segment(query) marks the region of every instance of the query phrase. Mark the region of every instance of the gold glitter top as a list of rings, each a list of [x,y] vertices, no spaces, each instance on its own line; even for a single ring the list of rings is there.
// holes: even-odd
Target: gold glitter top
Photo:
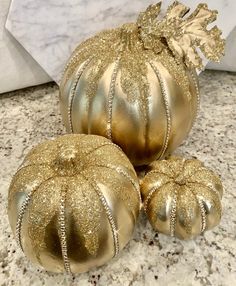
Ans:
[[[120,52],[125,52],[125,60],[131,62],[135,57],[136,53],[139,55],[141,63],[143,57],[150,59],[156,58],[163,63],[167,70],[171,65],[165,62],[172,61],[168,58],[173,57],[180,67],[173,70],[173,63],[169,71],[176,78],[176,70],[182,69],[182,63],[189,68],[196,68],[200,69],[203,67],[201,58],[196,49],[200,49],[204,56],[209,59],[215,61],[219,61],[220,57],[224,54],[225,40],[221,38],[221,31],[215,26],[209,30],[206,29],[208,25],[216,20],[217,14],[217,10],[209,10],[206,4],[199,4],[194,12],[189,17],[183,17],[189,12],[189,8],[177,1],[168,7],[166,15],[161,19],[157,19],[161,9],[161,2],[149,6],[145,11],[140,13],[136,23],[131,23],[125,24],[116,29],[106,30],[85,41],[77,47],[65,68],[68,77],[72,74],[78,63],[83,61],[91,56],[102,55],[102,60],[100,64],[96,69],[94,77],[99,75],[98,69],[106,69],[108,64],[116,60]],[[123,63],[124,67],[131,63]],[[145,69],[143,64],[140,69]]]
[[[204,166],[202,162],[196,159],[187,159],[175,156],[171,156],[165,160],[155,161],[149,165],[148,173],[142,180],[140,186],[144,204],[144,209],[154,229],[162,233],[184,239],[190,239],[200,234],[206,230],[211,229],[217,225],[220,221],[222,211],[221,202],[223,191],[223,187],[220,178],[212,171]]]
[[[18,243],[29,258],[48,269],[48,259],[54,256],[59,266],[63,257],[66,271],[70,272],[69,262],[78,264],[75,273],[92,266],[88,257],[93,257],[95,266],[100,263],[95,260],[100,256],[107,255],[107,250],[103,249],[109,246],[108,236],[111,231],[114,242],[114,249],[109,253],[109,257],[116,255],[129,239],[139,212],[141,199],[138,182],[134,168],[120,148],[104,137],[93,135],[73,134],[61,136],[53,140],[45,141],[31,150],[14,176],[9,189],[8,211],[10,223]],[[132,222],[127,224],[120,231],[121,225],[120,212],[114,211],[117,204],[124,213],[122,219],[129,217]],[[55,271],[54,267],[49,269]]]
[[[207,59],[218,61],[224,52],[225,41],[221,37],[221,31],[215,26],[209,30],[207,30],[207,25],[215,21],[217,15],[217,11],[208,9],[207,4],[199,4],[194,12],[189,17],[183,17],[189,12],[189,8],[177,1],[176,1],[168,7],[166,15],[161,20],[157,19],[161,9],[161,2],[154,5],[150,5],[145,12],[141,13],[138,18],[137,23],[140,30],[140,35],[145,47],[145,48],[153,50],[157,53],[166,48],[166,45],[170,49],[177,61],[182,61],[190,68],[202,69],[202,60],[197,51],[198,47]]]
[[[126,95],[128,102],[138,102],[144,115],[146,112],[144,107],[147,99],[150,95],[150,91],[148,79],[148,64],[153,61],[161,63],[168,71],[187,97],[191,97],[189,85],[189,78],[187,74],[187,69],[202,68],[202,60],[197,52],[199,48],[208,59],[218,61],[224,50],[225,41],[220,37],[221,33],[216,26],[207,31],[207,25],[213,22],[216,18],[217,12],[209,10],[206,4],[199,4],[195,11],[188,18],[184,17],[189,10],[189,8],[176,1],[168,8],[166,15],[161,19],[157,19],[161,9],[161,2],[150,6],[143,12],[139,15],[136,23],[127,23],[115,29],[106,30],[101,32],[81,43],[74,51],[65,68],[62,82],[66,82],[78,68],[82,65],[86,67],[87,80],[86,93],[90,102],[97,90],[99,81],[109,66],[115,63],[118,67],[120,74],[120,82],[122,90]]]

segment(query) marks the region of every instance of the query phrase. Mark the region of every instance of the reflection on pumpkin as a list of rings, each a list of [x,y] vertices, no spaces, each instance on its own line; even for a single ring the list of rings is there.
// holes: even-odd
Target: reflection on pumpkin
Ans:
[[[206,230],[213,228],[220,222],[221,214],[221,200],[223,188],[219,177],[210,170],[203,166],[203,163],[195,159],[185,159],[178,157],[170,157],[170,159],[153,162],[150,166],[149,171],[142,181],[141,186],[141,191],[144,203],[144,208],[150,222],[155,230],[168,235],[175,236],[182,239],[187,239],[192,238]]]
[[[87,271],[92,267],[102,265],[118,253],[131,238],[139,212],[140,202],[140,195],[137,177],[132,165],[120,148],[105,138],[93,135],[65,135],[53,140],[45,142],[35,147],[26,157],[22,165],[13,178],[9,191],[9,199],[8,210],[11,227],[18,242],[27,257],[39,264],[49,271],[74,273]]]

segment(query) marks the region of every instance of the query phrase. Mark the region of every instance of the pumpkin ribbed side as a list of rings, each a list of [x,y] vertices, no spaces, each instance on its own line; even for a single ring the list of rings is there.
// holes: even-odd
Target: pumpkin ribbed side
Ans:
[[[199,95],[197,79],[193,71],[188,71],[183,64],[177,63],[167,48],[158,54],[144,48],[136,29],[124,39],[125,29],[119,28],[99,34],[94,38],[78,47],[69,61],[60,86],[60,102],[63,119],[68,131],[76,133],[96,134],[107,137],[120,146],[130,159],[134,165],[142,165],[163,157],[174,150],[185,138],[189,132],[196,117],[199,100]]]
[[[61,272],[64,268],[67,273],[83,272],[96,265],[100,265],[119,253],[131,237],[139,211],[140,201],[140,194],[136,174],[130,162],[118,147],[106,139],[99,136],[73,135],[67,135],[39,145],[30,152],[13,178],[9,191],[9,201],[8,208],[10,224],[20,246],[27,256],[50,271]],[[126,227],[122,227],[124,221],[128,222]]]
[[[144,202],[144,209],[154,229],[161,232],[172,236],[176,236],[182,239],[189,239],[215,226],[219,223],[221,216],[221,200],[223,188],[218,176],[203,166],[201,162],[197,160],[186,160],[178,157],[170,158],[171,159],[156,162],[150,166],[151,171],[144,178],[141,185],[141,190]]]

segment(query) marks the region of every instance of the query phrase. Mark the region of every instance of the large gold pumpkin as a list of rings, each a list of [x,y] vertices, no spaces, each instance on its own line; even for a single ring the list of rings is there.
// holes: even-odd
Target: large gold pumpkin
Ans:
[[[152,226],[155,230],[168,235],[175,236],[181,239],[187,239],[192,238],[206,230],[211,229],[219,223],[221,216],[221,200],[223,188],[219,177],[210,170],[203,166],[203,163],[196,159],[184,159],[180,157],[171,157],[167,160],[153,162],[150,166],[147,174],[142,181],[141,186],[141,191],[144,203],[144,209]]]
[[[122,148],[134,165],[144,165],[162,157],[171,152],[180,144],[190,131],[196,116],[199,98],[198,87],[198,81],[194,69],[186,67],[184,61],[177,61],[163,38],[158,42],[145,41],[145,18],[149,17],[149,10],[145,15],[141,15],[137,23],[126,24],[119,28],[105,31],[98,34],[79,45],[73,53],[66,67],[60,86],[60,100],[62,117],[68,131],[76,133],[97,134],[107,137]],[[155,43],[154,47],[149,43]]]
[[[26,157],[22,165],[14,176],[9,189],[9,200],[8,209],[10,224],[16,239],[27,257],[50,271],[74,273],[87,271],[92,267],[101,265],[119,253],[130,239],[132,235],[139,212],[140,204],[140,196],[138,182],[134,169],[127,157],[118,147],[105,138],[93,135],[66,135],[53,140],[45,142],[35,147]]]

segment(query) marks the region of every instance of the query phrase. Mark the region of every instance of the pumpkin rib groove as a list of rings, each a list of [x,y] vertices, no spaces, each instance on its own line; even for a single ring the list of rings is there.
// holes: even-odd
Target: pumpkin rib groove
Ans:
[[[174,179],[174,175],[173,177],[171,177],[167,174],[163,172],[161,172],[157,170],[151,170],[150,173],[149,171],[147,175],[152,174],[158,174],[167,176],[167,177],[171,179],[169,180],[173,180]]]
[[[193,120],[192,127],[195,123],[199,112],[200,106],[200,93],[198,84],[195,76],[194,75],[193,70],[190,70],[190,74],[193,81],[193,83],[195,88],[197,100],[197,108],[195,112],[195,116]]]
[[[103,147],[108,146],[110,146],[114,144],[112,142],[109,142],[102,144],[97,147],[93,149],[85,155],[88,157],[89,156],[94,152],[98,150]]]
[[[208,186],[196,181],[190,181],[192,182],[188,182],[188,184],[197,184],[204,188],[208,189],[209,191],[215,193],[217,196],[219,200],[221,200],[221,196],[219,192],[217,192],[219,191],[215,189],[209,186]]]
[[[58,235],[60,240],[62,257],[63,257],[64,267],[66,273],[71,275],[72,274],[71,271],[70,262],[68,256],[67,240],[66,236],[66,232],[65,213],[65,209],[66,193],[68,193],[64,190],[62,190],[61,195],[61,197],[59,209],[58,223],[59,223]]]
[[[146,150],[150,149],[148,148],[150,143],[149,137],[150,123],[150,115],[149,100],[150,96],[151,98],[150,89],[148,89],[148,94],[144,94],[144,101],[143,99],[144,104],[144,108],[145,116],[144,115],[145,121],[145,129],[144,134],[145,150]],[[150,67],[150,63],[148,62],[147,63]],[[141,91],[142,93],[142,90]]]
[[[20,208],[20,209],[19,213],[17,217],[16,230],[16,234],[15,234],[17,242],[23,252],[24,252],[21,239],[21,234],[22,222],[26,211],[28,207],[33,195],[45,182],[49,182],[52,179],[56,177],[52,176],[47,179],[39,184],[35,189],[33,189],[27,194],[25,199]]]
[[[87,177],[82,174],[82,175],[92,187],[97,194],[103,207],[108,219],[110,225],[113,238],[114,249],[114,253],[113,257],[117,256],[119,252],[119,247],[118,232],[116,223],[111,211],[111,210],[102,192],[96,183],[88,180]]]
[[[170,234],[173,238],[175,234],[176,225],[176,223],[177,215],[176,217],[177,205],[177,201],[178,197],[177,190],[174,190],[174,196],[173,201],[171,205],[170,216]]]
[[[108,146],[112,146],[116,147],[119,151],[122,151],[120,147],[119,146],[114,144],[115,143],[109,142],[102,144],[96,148],[95,148],[85,155],[88,156],[86,157],[91,156],[92,153],[96,151],[102,147]]]
[[[206,214],[202,200],[199,198],[198,197],[194,190],[190,187],[189,188],[189,189],[195,197],[199,207],[201,215],[201,233],[203,233],[207,227],[206,224]]]
[[[188,183],[192,183],[202,185],[200,186],[205,187],[214,192],[218,194],[220,201],[222,197],[222,195],[218,190],[211,187],[203,184],[203,183],[195,181],[188,180]],[[205,172],[206,172],[206,169],[202,167],[198,168],[200,169],[197,169],[195,173],[191,174],[189,178],[191,179],[191,177],[197,173],[202,171]],[[209,170],[207,170],[207,171],[212,173],[213,177],[214,175],[213,171]]]
[[[69,128],[71,133],[73,133],[72,113],[73,103],[77,86],[78,86],[79,81],[83,73],[90,63],[92,62],[93,58],[92,56],[85,61],[84,61],[76,73],[74,82],[73,83],[71,90],[68,97],[68,110]]]
[[[103,168],[105,168],[113,171],[124,177],[124,178],[128,180],[129,183],[131,183],[137,193],[139,201],[139,212],[141,209],[142,202],[141,198],[141,194],[138,188],[138,187],[133,180],[128,174],[118,167],[116,167],[112,165],[108,164],[109,165],[91,165],[90,167],[94,168],[94,166],[98,168],[98,169]],[[134,220],[135,221],[137,220],[135,215],[135,211],[131,211],[133,210],[129,211],[131,212]],[[120,200],[123,201],[123,200],[120,196]]]
[[[117,58],[115,62],[115,64],[112,73],[110,85],[108,94],[107,113],[107,135],[108,139],[112,140],[112,113],[113,102],[115,94],[115,86],[119,69],[120,60],[122,55],[121,53]]]
[[[98,166],[97,164],[95,166],[97,167],[101,167],[110,169],[114,170],[119,174],[123,176],[132,184],[135,189],[135,190],[137,193],[139,199],[140,205],[140,207],[142,202],[141,195],[138,184],[135,184],[135,182],[131,176],[126,172],[121,169],[121,168],[114,166],[110,164],[104,165],[99,164]],[[90,165],[90,167],[93,167],[93,165]]]
[[[23,165],[24,163],[23,161],[22,166],[23,167],[18,168],[18,169],[15,174],[15,177],[17,175],[23,170],[27,169],[28,167],[32,167],[35,166],[33,167],[38,166],[49,166],[51,165],[47,163],[35,164]]]
[[[150,201],[153,196],[159,189],[159,192],[161,188],[166,186],[167,185],[172,183],[173,182],[169,181],[158,187],[155,187],[155,186],[150,190],[148,195],[144,202],[144,211],[146,212],[148,205]]]
[[[17,243],[23,252],[24,252],[21,239],[22,224],[23,218],[30,202],[34,190],[32,190],[26,197],[24,201],[21,206],[19,213],[18,213],[16,226],[15,233]]]
[[[168,147],[171,129],[171,117],[169,105],[167,98],[167,91],[162,77],[160,72],[156,66],[154,65],[152,61],[149,62],[155,74],[160,85],[161,89],[162,98],[164,103],[166,116],[166,124],[167,124],[165,137],[164,142],[162,146],[162,149],[158,158],[156,159],[159,160],[164,155]]]

